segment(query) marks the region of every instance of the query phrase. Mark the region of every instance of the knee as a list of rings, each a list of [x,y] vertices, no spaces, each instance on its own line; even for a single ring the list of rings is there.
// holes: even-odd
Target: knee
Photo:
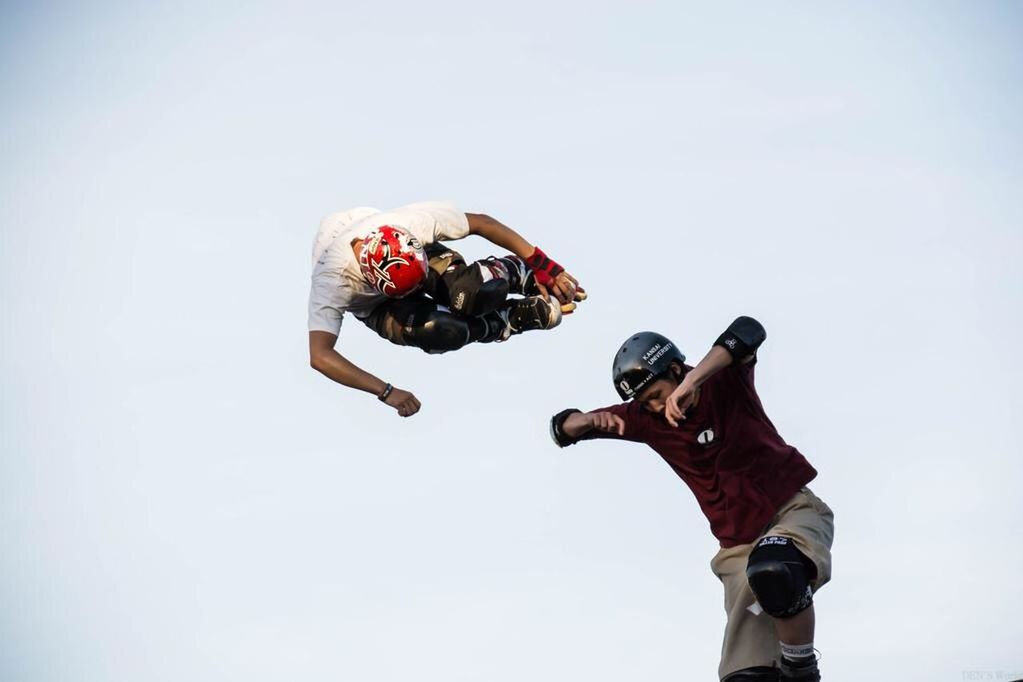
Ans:
[[[507,298],[509,291],[509,283],[506,279],[497,275],[485,263],[477,262],[460,270],[451,280],[448,287],[451,308],[454,313],[467,317],[482,315],[497,309]]]
[[[448,313],[436,311],[430,314],[425,321],[412,330],[412,343],[428,353],[442,353],[460,349],[468,343],[470,335],[468,325],[463,321]]]
[[[790,618],[810,607],[813,593],[811,584],[816,572],[814,565],[794,544],[791,539],[779,536],[766,536],[759,541],[750,554],[746,572],[750,587],[764,611],[775,618]]]

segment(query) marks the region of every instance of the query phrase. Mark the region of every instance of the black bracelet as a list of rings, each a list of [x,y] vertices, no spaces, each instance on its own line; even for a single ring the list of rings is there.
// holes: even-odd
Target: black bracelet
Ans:
[[[394,387],[388,382],[382,392],[378,395],[378,399],[383,402],[384,400],[385,402],[392,392]]]

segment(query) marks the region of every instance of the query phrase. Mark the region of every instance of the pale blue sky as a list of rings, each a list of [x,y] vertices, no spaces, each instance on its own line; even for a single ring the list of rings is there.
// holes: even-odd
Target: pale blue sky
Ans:
[[[736,314],[754,314],[769,330],[757,375],[761,395],[778,428],[821,472],[813,487],[836,511],[835,579],[818,595],[818,646],[826,679],[962,680],[971,670],[1023,674],[1020,652],[1021,374],[1013,346],[1023,332],[1023,168],[1023,11],[1019,3],[728,4],[648,3],[385,4],[361,3],[5,5],[0,12],[0,360],[4,377],[0,432],[0,679],[22,682],[343,680],[347,682],[714,679],[723,623],[720,588],[708,565],[716,545],[690,494],[656,455],[640,446],[602,442],[559,451],[547,440],[546,419],[561,407],[611,404],[610,358],[623,337],[638,329],[660,329],[697,359]],[[354,205],[388,206],[444,197],[507,222],[568,266],[593,295],[560,329],[440,357],[385,345],[353,319],[344,323],[341,352],[422,399],[422,413],[403,421],[373,399],[332,385],[307,367],[305,326],[309,246],[321,215]],[[488,245],[472,238],[459,246],[469,256],[487,255]]]

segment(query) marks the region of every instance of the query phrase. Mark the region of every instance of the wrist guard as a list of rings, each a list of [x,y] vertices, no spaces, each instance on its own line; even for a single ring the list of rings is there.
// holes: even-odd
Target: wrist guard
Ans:
[[[525,259],[527,266],[533,271],[536,281],[545,286],[550,286],[554,281],[557,276],[564,272],[564,268],[547,256],[539,247],[535,247],[533,253],[529,258]]]
[[[579,409],[570,408],[558,413],[551,418],[550,425],[550,434],[555,443],[561,448],[577,443],[577,439],[570,438],[563,430],[563,426],[566,419],[572,414],[581,413]]]
[[[732,322],[728,329],[719,336],[713,345],[723,347],[736,360],[742,360],[754,354],[766,338],[766,330],[756,319],[742,315]]]

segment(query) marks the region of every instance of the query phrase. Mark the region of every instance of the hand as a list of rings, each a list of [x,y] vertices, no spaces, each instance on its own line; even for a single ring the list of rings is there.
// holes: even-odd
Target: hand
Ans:
[[[674,427],[678,427],[678,422],[685,419],[685,413],[688,408],[695,404],[698,397],[698,388],[694,382],[690,381],[690,375],[687,375],[673,392],[667,398],[664,405],[665,417],[669,424]]]
[[[543,297],[549,301],[550,293],[553,293],[562,306],[562,314],[569,314],[575,310],[576,306],[575,302],[584,300],[588,297],[585,291],[574,277],[568,273],[563,271],[551,282],[549,287],[537,282],[536,285]]]
[[[610,433],[615,433],[620,436],[624,436],[625,426],[625,422],[620,416],[607,412],[596,411],[586,414],[591,429],[594,429]]]
[[[384,402],[388,405],[397,410],[399,416],[404,417],[412,416],[420,410],[421,404],[415,396],[411,392],[396,388],[393,388],[390,394]]]
[[[549,301],[549,293],[553,292],[561,304],[564,313],[570,313],[575,307],[574,302],[584,300],[586,296],[585,290],[580,288],[576,279],[566,272],[564,268],[551,258],[539,247],[533,247],[532,253],[527,257],[523,257],[526,264],[534,273],[536,283],[541,293]]]

